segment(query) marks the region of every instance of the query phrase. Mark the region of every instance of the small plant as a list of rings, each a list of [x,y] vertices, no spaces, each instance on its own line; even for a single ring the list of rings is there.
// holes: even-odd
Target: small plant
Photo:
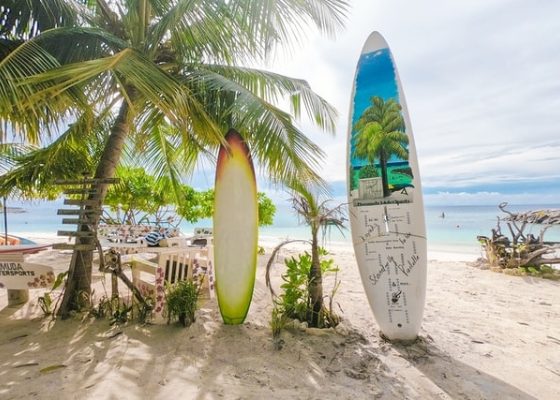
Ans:
[[[38,298],[38,303],[45,316],[50,315],[54,313],[57,307],[60,296],[57,298],[57,302],[53,309],[53,300],[52,295],[54,290],[58,289],[64,283],[65,279],[68,274],[67,271],[58,274],[53,284],[53,286],[49,292],[44,293],[44,295]]]
[[[132,314],[133,306],[123,299],[117,296],[114,296],[110,298],[106,296],[102,296],[99,300],[97,306],[93,306],[89,311],[89,315],[90,315],[98,319],[109,317],[110,325],[121,324],[125,323],[132,318]]]
[[[89,314],[95,318],[100,319],[112,314],[111,308],[112,308],[110,299],[106,296],[102,296],[99,300],[97,306],[93,306],[89,312]]]
[[[309,288],[314,278],[310,277],[310,273],[312,266],[312,257],[307,251],[296,258],[292,257],[284,261],[287,268],[286,273],[281,276],[284,282],[281,286],[284,292],[277,297],[273,311],[271,324],[274,336],[276,329],[282,329],[285,324],[287,319],[297,319],[311,324],[314,318]],[[338,319],[330,309],[328,310],[323,306],[319,313],[317,327],[323,327],[336,326]],[[334,260],[330,258],[326,259],[328,252],[324,249],[320,247],[319,254],[321,258],[320,265],[322,275],[339,271],[338,267],[334,264]],[[334,289],[331,295],[334,295],[338,286],[338,280]]]
[[[280,335],[281,330],[286,326],[287,320],[286,316],[276,304],[273,308],[271,318],[270,325],[272,332],[273,338],[277,339]]]
[[[362,179],[374,178],[379,176],[377,169],[374,165],[366,165],[359,170],[359,178]]]
[[[155,299],[152,297],[145,297],[145,302],[143,303],[139,303],[137,304],[138,314],[138,320],[141,324],[145,324],[149,322],[151,317],[152,311],[154,309]]]
[[[173,320],[177,320],[185,327],[190,326],[195,320],[195,312],[197,308],[198,299],[200,290],[198,284],[192,281],[181,281],[174,284],[168,285],[166,289],[166,311],[168,320],[168,324]]]
[[[119,297],[114,298],[116,304],[113,312],[110,319],[110,325],[117,325],[125,323],[132,317],[131,313],[134,306],[128,305],[125,301],[121,302]]]

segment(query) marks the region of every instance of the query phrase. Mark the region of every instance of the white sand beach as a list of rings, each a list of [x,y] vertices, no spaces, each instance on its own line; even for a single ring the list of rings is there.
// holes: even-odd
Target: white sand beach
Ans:
[[[560,399],[560,283],[536,278],[515,277],[479,269],[462,260],[472,260],[472,255],[433,253],[429,262],[427,302],[420,340],[411,346],[395,345],[382,340],[364,294],[352,251],[349,247],[337,247],[331,251],[340,269],[341,286],[334,302],[344,321],[334,330],[319,331],[285,330],[282,334],[282,349],[274,349],[269,322],[272,303],[264,278],[267,255],[260,257],[253,302],[246,322],[240,326],[223,326],[215,300],[203,299],[195,324],[187,329],[174,325],[138,325],[110,326],[107,320],[77,320],[55,321],[43,318],[36,301],[41,291],[32,291],[33,300],[21,307],[7,307],[6,290],[0,290],[0,398],[7,399],[388,399]],[[60,270],[67,268],[70,255],[51,251],[34,256]],[[279,262],[274,267],[277,280],[283,269]],[[288,249],[283,256],[297,251]]]

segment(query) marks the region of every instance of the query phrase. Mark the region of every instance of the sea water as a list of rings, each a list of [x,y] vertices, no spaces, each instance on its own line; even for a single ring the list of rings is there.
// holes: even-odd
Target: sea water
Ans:
[[[428,244],[428,248],[433,251],[469,253],[473,255],[480,254],[480,245],[477,240],[477,236],[491,236],[491,229],[496,228],[499,216],[506,217],[496,206],[479,205],[475,206],[429,206],[425,206]],[[25,237],[26,233],[41,234],[48,236],[54,236],[57,230],[71,230],[74,226],[61,224],[63,216],[57,216],[57,209],[64,208],[62,200],[48,202],[9,202],[7,207],[21,207],[23,212],[8,212],[8,233]],[[305,240],[310,239],[310,229],[299,219],[289,205],[278,205],[274,225],[260,228],[260,240],[273,245],[284,239]],[[346,221],[346,229],[341,232],[334,228],[327,232],[325,245],[334,244],[350,244],[351,235]],[[545,209],[560,209],[560,204],[553,205],[510,205],[508,211],[517,212]],[[179,226],[185,235],[190,235],[196,227],[212,227],[212,220],[201,220],[194,224],[182,221]],[[545,240],[560,242],[560,226],[552,226],[545,234]],[[529,224],[524,233],[532,233],[537,237],[544,226]],[[506,221],[501,221],[500,225],[503,234],[510,236]],[[0,232],[4,231],[2,222]]]

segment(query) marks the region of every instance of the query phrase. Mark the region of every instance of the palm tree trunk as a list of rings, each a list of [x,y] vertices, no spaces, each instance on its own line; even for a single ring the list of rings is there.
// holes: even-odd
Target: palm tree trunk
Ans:
[[[60,308],[59,314],[63,319],[67,317],[71,311],[78,310],[89,302],[91,294],[91,285],[93,250],[75,250],[71,260],[67,282]],[[128,118],[130,110],[127,102],[123,100],[118,115],[112,128],[96,171],[94,178],[101,179],[114,177],[116,168],[120,160],[129,130]],[[90,195],[88,199],[97,200],[98,204],[102,205],[107,194],[108,184],[101,183],[97,188],[97,192]],[[80,224],[78,230],[85,232],[93,230],[97,232],[97,226],[99,222],[99,214],[92,214],[97,215],[91,224]],[[96,237],[77,237],[77,244],[95,245]],[[92,207],[87,205],[86,209]]]
[[[312,314],[310,324],[311,327],[322,327],[320,326],[321,321],[320,316],[323,305],[323,297],[322,274],[320,264],[318,242],[318,227],[312,227],[312,259],[309,277],[309,295]]]
[[[389,187],[387,165],[387,159],[384,153],[385,152],[381,152],[380,157],[380,161],[382,177],[383,191],[383,196],[385,197],[389,197],[391,193]]]

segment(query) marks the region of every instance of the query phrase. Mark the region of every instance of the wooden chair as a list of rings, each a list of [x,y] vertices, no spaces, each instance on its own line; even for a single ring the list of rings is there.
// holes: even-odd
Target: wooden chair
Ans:
[[[211,277],[211,262],[209,262],[208,249],[199,247],[172,247],[164,250],[160,248],[155,262],[149,261],[132,254],[130,263],[132,271],[132,278],[134,284],[144,296],[155,298],[154,313],[154,320],[159,321],[163,318],[163,313],[165,298],[165,283],[175,283],[184,280],[202,280],[202,290],[211,290],[209,275]]]

